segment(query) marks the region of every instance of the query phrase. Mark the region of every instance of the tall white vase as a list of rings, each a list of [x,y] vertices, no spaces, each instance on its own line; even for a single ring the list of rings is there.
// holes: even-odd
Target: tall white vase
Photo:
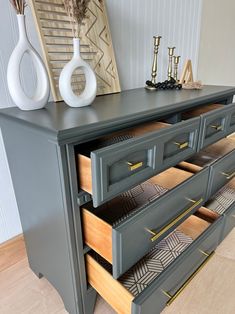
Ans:
[[[94,100],[96,96],[97,88],[97,82],[95,74],[89,65],[81,58],[80,51],[80,41],[77,37],[73,39],[74,53],[72,59],[66,64],[61,73],[59,81],[59,85],[60,93],[62,97],[67,104],[72,107],[81,107],[90,105]],[[73,92],[71,84],[71,78],[73,74],[76,69],[80,69],[84,72],[86,83],[84,91],[79,95],[77,95]]]
[[[20,109],[25,110],[33,110],[40,109],[44,107],[48,101],[50,92],[48,76],[44,65],[39,55],[31,45],[27,36],[25,21],[25,15],[17,15],[19,30],[19,40],[11,56],[8,64],[7,75],[8,86],[10,94],[14,102]],[[20,67],[22,59],[25,53],[27,53],[31,56],[36,73],[37,77],[37,84],[35,92],[32,97],[27,96],[22,87],[20,76]]]

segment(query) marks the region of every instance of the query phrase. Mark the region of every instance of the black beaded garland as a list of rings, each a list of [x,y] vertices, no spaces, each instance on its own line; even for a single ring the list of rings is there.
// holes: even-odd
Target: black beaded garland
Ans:
[[[168,80],[163,81],[165,82],[159,82],[155,84],[153,83],[149,80],[146,81],[146,85],[150,87],[154,87],[157,90],[174,90],[172,89],[181,90],[182,88],[182,84],[177,83],[175,79],[172,77]]]

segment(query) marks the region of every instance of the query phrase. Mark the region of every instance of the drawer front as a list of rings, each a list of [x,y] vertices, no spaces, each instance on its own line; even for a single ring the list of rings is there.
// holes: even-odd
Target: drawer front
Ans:
[[[183,183],[165,194],[125,221],[114,228],[112,237],[113,243],[112,249],[113,263],[113,274],[114,278],[117,278],[131,267],[151,249],[155,245],[174,229],[189,216],[193,214],[203,204],[205,199],[209,176],[209,169],[207,168],[191,177]]]
[[[195,121],[196,122],[188,121],[183,127],[183,125],[179,128],[175,129],[174,127],[166,134],[161,138],[159,143],[162,147],[161,152],[164,154],[161,156],[159,156],[157,164],[157,168],[159,172],[170,167],[170,166],[175,165],[179,162],[191,156],[196,153],[198,143],[199,127],[199,120]]]
[[[225,223],[222,238],[222,240],[230,233],[233,228],[235,228],[235,204],[233,204],[225,213]]]
[[[178,295],[180,294],[190,281],[200,270],[213,255],[213,252],[219,243],[221,235],[224,217],[220,217],[217,221],[212,224],[201,236],[190,245],[188,249],[179,256],[172,265],[171,265],[157,278],[153,282],[150,286],[145,289],[143,293],[142,293],[133,300],[132,307],[132,314],[160,314],[164,307],[171,304]]]
[[[91,153],[92,181],[92,186],[93,204],[96,207],[111,199],[117,195],[144,181],[165,169],[176,164],[180,161],[194,154],[197,146],[199,129],[199,117],[190,121],[183,122],[138,138],[135,138],[100,149]]]
[[[235,150],[234,150],[221,159],[214,163],[211,167],[210,179],[211,185],[209,189],[208,190],[208,198],[212,196],[227,183],[228,183],[228,181],[234,177],[235,177]]]
[[[198,150],[199,150],[223,138],[227,135],[228,129],[227,131],[229,115],[230,107],[228,106],[224,106],[224,108],[218,109],[214,111],[209,112],[201,116],[201,131]]]
[[[229,104],[230,109],[228,122],[227,133],[228,135],[234,132],[235,132],[235,104],[231,104],[230,106]]]

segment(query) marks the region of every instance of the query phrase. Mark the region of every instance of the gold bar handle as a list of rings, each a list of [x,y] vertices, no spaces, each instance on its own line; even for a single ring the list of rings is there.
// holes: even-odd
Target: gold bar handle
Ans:
[[[198,206],[203,202],[203,198],[197,201],[186,198],[191,202],[193,202],[193,205],[191,206],[177,217],[174,220],[164,227],[158,232],[154,231],[155,230],[151,230],[147,228],[146,227],[146,231],[153,235],[151,239],[149,239],[153,242],[160,238],[160,237],[170,229],[182,219],[186,216]]]
[[[189,146],[189,142],[179,143],[180,142],[175,142],[173,143],[179,147],[179,149],[183,149],[188,147]]]
[[[223,126],[221,125],[210,125],[210,127],[218,131],[222,130],[223,128]]]
[[[202,254],[206,256],[206,258],[203,262],[193,273],[183,285],[177,290],[175,294],[171,295],[169,292],[162,290],[162,293],[168,297],[169,299],[166,304],[168,306],[170,306],[175,300],[184,290],[194,278],[201,270],[209,261],[214,255],[215,254],[214,250],[212,253],[208,254],[208,253],[201,250],[199,250]]]
[[[228,180],[232,179],[235,175],[235,170],[233,173],[229,174],[230,173],[221,172],[221,174],[225,176],[227,180]]]
[[[129,170],[132,171],[133,171],[143,166],[143,162],[139,162],[135,163],[127,162],[128,166],[129,166]]]

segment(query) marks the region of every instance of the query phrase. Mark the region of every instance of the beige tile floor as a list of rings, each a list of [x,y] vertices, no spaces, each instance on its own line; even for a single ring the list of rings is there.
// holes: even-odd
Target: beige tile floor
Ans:
[[[216,251],[215,255],[205,267],[200,272],[171,306],[165,308],[162,314],[235,314],[235,228],[219,247]],[[66,314],[61,298],[53,287],[48,282],[44,277],[40,281],[29,269],[26,256],[21,254],[21,258],[7,268],[5,267],[0,268],[0,314]],[[98,297],[94,314],[111,314],[115,313],[104,300]]]

